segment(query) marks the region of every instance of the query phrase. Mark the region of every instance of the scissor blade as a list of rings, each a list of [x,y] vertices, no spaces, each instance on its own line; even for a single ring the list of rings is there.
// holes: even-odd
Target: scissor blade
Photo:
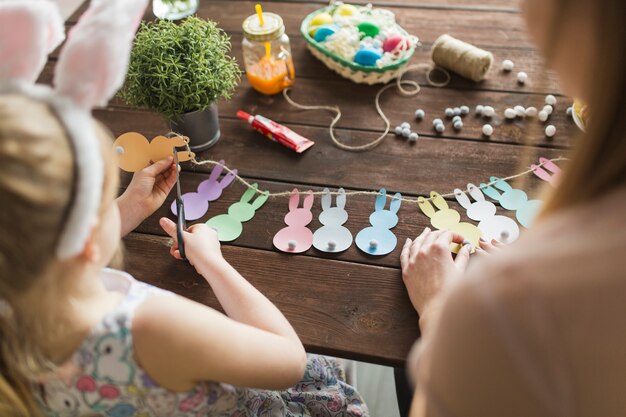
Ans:
[[[182,197],[180,184],[179,167],[178,153],[177,152],[175,147],[173,151],[174,158],[176,166],[176,181],[177,195],[177,199],[182,202]]]

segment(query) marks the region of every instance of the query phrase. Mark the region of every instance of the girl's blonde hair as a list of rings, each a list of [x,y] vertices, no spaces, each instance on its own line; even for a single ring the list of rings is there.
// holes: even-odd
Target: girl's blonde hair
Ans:
[[[37,330],[52,332],[47,323],[25,323],[11,303],[36,285],[49,267],[56,263],[55,252],[72,203],[75,184],[75,163],[70,141],[63,126],[48,105],[17,95],[0,96],[0,301],[0,381],[0,416],[31,416],[41,414],[31,395],[33,378],[42,372],[53,369],[54,365],[43,355],[41,347],[36,344]],[[110,135],[96,123],[97,131],[102,140],[102,149],[107,169],[103,197],[103,208],[111,202],[117,190],[117,175],[112,160]],[[42,299],[42,305],[49,305]]]
[[[591,116],[586,133],[579,138],[558,188],[551,192],[541,217],[547,217],[565,208],[591,202],[626,185],[626,129],[623,123],[626,117],[626,26],[623,21],[624,11],[624,0],[601,0],[593,4],[593,14],[584,17],[591,20],[596,41],[593,59],[589,62],[581,62],[580,65],[588,65],[594,75],[587,80],[588,84],[584,90],[593,92],[589,102]],[[556,18],[563,20],[584,0],[558,0],[556,5],[559,11]],[[553,23],[552,38],[549,43],[553,46],[550,55],[567,42],[559,29],[559,21]]]

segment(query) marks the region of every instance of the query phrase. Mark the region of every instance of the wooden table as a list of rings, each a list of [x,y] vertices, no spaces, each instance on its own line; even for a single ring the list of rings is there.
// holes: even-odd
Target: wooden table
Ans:
[[[431,88],[424,82],[418,97],[404,98],[390,90],[381,101],[394,126],[409,120],[421,137],[414,147],[390,134],[377,149],[362,154],[342,151],[332,145],[327,128],[331,115],[321,111],[298,111],[289,106],[281,96],[265,97],[252,90],[244,77],[232,100],[220,104],[222,138],[217,145],[198,157],[224,160],[246,178],[271,191],[301,190],[345,187],[347,191],[387,189],[408,196],[427,195],[432,189],[444,194],[472,182],[478,184],[493,175],[504,177],[518,172],[536,156],[555,157],[564,155],[577,130],[564,112],[572,101],[562,96],[550,121],[559,130],[553,140],[544,138],[542,125],[535,120],[504,122],[502,114],[505,107],[543,105],[544,94],[560,92],[555,76],[546,72],[525,31],[517,0],[422,0],[418,3],[407,0],[390,0],[377,4],[395,12],[399,23],[423,42],[411,62],[428,62],[430,46],[440,34],[447,33],[494,52],[495,62],[487,81],[477,84],[455,76],[447,89]],[[354,247],[339,255],[329,255],[312,249],[301,255],[286,255],[272,247],[272,236],[284,226],[283,219],[288,210],[286,198],[270,200],[244,228],[242,236],[231,244],[222,245],[225,258],[285,312],[309,351],[392,365],[401,366],[410,347],[419,336],[418,319],[406,295],[399,268],[400,245],[391,255],[376,258],[365,255]],[[292,98],[306,104],[338,104],[345,113],[336,130],[345,142],[358,145],[376,137],[384,126],[373,109],[373,99],[379,87],[359,86],[337,76],[310,55],[298,30],[302,17],[324,5],[325,1],[309,2],[283,0],[264,3],[264,9],[282,15],[292,43],[297,79]],[[169,216],[173,192],[165,205],[125,240],[127,269],[139,279],[219,309],[211,289],[189,264],[173,260],[167,253],[168,240],[156,222],[160,216]],[[114,99],[108,107],[94,112],[116,135],[129,131],[141,132],[149,138],[169,131],[165,122],[157,114],[132,108]],[[265,115],[316,141],[316,145],[302,156],[267,140],[234,117],[238,109]],[[216,20],[232,37],[234,54],[241,63],[242,20],[254,11],[254,1],[210,1],[202,0],[198,15]],[[466,116],[464,130],[455,133],[449,124],[444,135],[435,135],[430,122],[449,106],[487,104],[496,107],[495,134],[488,140],[481,135],[482,119]],[[404,204],[399,213],[400,222],[394,231],[401,242],[420,233],[430,222],[415,206]],[[368,218],[373,208],[373,198],[365,196],[348,198],[349,228],[354,234],[369,225]],[[227,211],[229,205],[238,200],[244,190],[239,184],[228,188],[218,202],[211,203],[209,212],[202,220]],[[183,192],[195,190],[210,168],[194,169],[187,164],[181,174]],[[500,72],[501,60],[512,59],[516,65],[512,75]],[[517,84],[515,75],[519,69],[529,73],[529,82],[524,87]],[[416,108],[423,108],[428,115],[422,123],[413,123],[412,116]],[[319,228],[320,201],[315,199],[312,230]],[[524,189],[535,190],[542,182],[530,175]],[[56,52],[41,78],[50,81]],[[71,27],[84,6],[67,21]],[[418,73],[407,78],[425,81]],[[449,205],[465,213],[453,200]],[[527,132],[530,144],[523,144]]]

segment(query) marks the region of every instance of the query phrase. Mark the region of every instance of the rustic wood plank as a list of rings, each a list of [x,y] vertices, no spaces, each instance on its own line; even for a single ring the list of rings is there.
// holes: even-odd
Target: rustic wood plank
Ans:
[[[422,0],[418,1],[408,0],[387,0],[372,2],[357,0],[348,2],[355,5],[366,5],[371,3],[376,7],[394,7],[412,9],[434,8],[441,9],[453,9],[483,11],[506,11],[515,13],[519,13],[519,1],[513,0]],[[328,5],[328,1],[324,0],[273,0],[269,3],[278,3],[282,2],[291,3],[309,3],[318,4],[322,7]]]
[[[543,147],[558,148],[568,148],[579,133],[572,120],[564,113],[570,101],[562,97],[548,123],[557,126],[557,135],[549,140],[543,133],[544,125],[535,118],[517,119],[513,122],[505,120],[502,114],[505,108],[520,104],[525,106],[543,104],[544,95],[515,95],[503,93],[489,93],[448,89],[423,88],[419,96],[407,98],[391,91],[386,92],[381,101],[382,107],[390,119],[393,128],[405,121],[409,121],[413,129],[423,137],[440,137],[467,140],[485,143],[530,144]],[[301,104],[322,105],[339,105],[344,115],[337,125],[336,137],[348,144],[364,144],[374,139],[384,130],[384,124],[374,109],[373,102],[377,87],[355,86],[340,80],[321,82],[300,79],[291,96]],[[231,100],[219,103],[220,119],[229,127],[227,119],[233,119],[237,111],[241,109],[253,114],[258,113],[284,124],[305,135],[305,126],[313,126],[321,128],[311,139],[330,140],[328,128],[332,115],[326,111],[301,111],[288,104],[281,95],[269,97],[260,94],[248,87],[245,78]],[[458,132],[453,129],[449,120],[445,120],[447,130],[442,136],[433,131],[432,120],[437,117],[444,119],[443,112],[446,107],[464,105],[473,107],[477,104],[489,104],[495,107],[499,115],[490,121],[470,115],[464,118],[464,128]],[[150,112],[141,112],[143,120],[137,120],[127,105],[118,99],[112,102],[113,107],[98,113],[111,115],[118,110],[121,126],[151,134],[158,127],[162,134],[169,129],[159,116]],[[418,106],[426,111],[428,117],[422,122],[413,122],[413,113]],[[485,138],[482,134],[482,125],[489,122],[496,128],[492,138]],[[233,134],[239,136],[247,129],[235,126],[236,132],[223,131],[225,135]],[[111,127],[116,122],[109,117]]]
[[[224,257],[256,287],[278,306],[295,328],[308,351],[380,363],[395,366],[402,366],[412,344],[419,337],[418,318],[409,301],[398,270],[301,256],[293,256],[263,251],[225,246],[223,250]],[[132,234],[125,239],[127,270],[138,279],[218,309],[217,300],[205,280],[187,263],[174,260],[169,256],[166,239],[137,234]]]
[[[500,47],[512,49],[534,49],[526,33],[523,18],[520,13],[513,13],[509,10],[475,10],[470,8],[430,7],[410,9],[390,5],[384,6],[396,14],[398,23],[410,33],[417,35],[423,42],[431,44],[440,34],[446,33],[482,47]],[[217,21],[222,28],[230,33],[240,33],[243,19],[253,13],[256,2],[246,1],[215,0],[201,2],[197,15]],[[300,24],[306,15],[320,8],[323,4],[313,4],[309,2],[269,2],[264,9],[281,15],[285,23],[288,34],[292,36],[299,33]],[[85,7],[81,6],[68,21],[69,24],[75,22]],[[154,20],[150,7],[143,18],[147,20]]]

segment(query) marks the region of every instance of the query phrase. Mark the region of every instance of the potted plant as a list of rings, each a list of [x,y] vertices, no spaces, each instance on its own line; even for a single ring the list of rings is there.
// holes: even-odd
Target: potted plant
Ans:
[[[198,0],[153,0],[153,14],[160,19],[178,20],[196,13],[198,5]]]
[[[231,48],[230,39],[214,22],[193,16],[178,24],[167,20],[143,23],[137,33],[134,46],[131,53],[126,81],[120,93],[123,100],[133,106],[149,108],[160,113],[169,120],[172,130],[189,137],[192,150],[199,151],[206,149],[216,143],[220,135],[216,102],[220,99],[230,99],[241,75],[241,71],[235,59],[228,55]]]

